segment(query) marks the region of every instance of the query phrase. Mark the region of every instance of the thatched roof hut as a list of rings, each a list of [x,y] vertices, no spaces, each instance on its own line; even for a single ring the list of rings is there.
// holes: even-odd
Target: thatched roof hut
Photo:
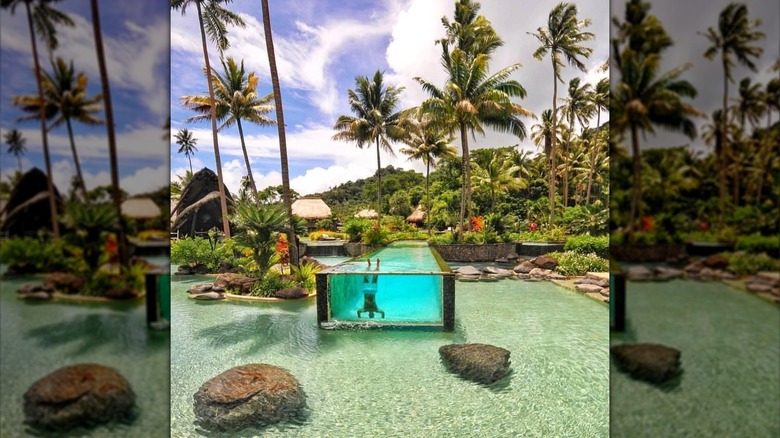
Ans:
[[[378,218],[378,214],[375,210],[369,209],[364,209],[357,212],[353,217],[360,218],[374,219]]]
[[[313,196],[298,198],[292,205],[292,213],[295,215],[307,220],[314,221],[324,219],[330,217],[332,214],[330,207],[319,197]]]
[[[151,219],[161,216],[161,209],[156,205],[152,199],[147,197],[141,197],[139,198],[130,198],[123,202],[121,206],[121,210],[123,215],[131,218],[141,220]]]
[[[47,178],[44,172],[37,168],[33,168],[24,174],[12,191],[0,214],[3,219],[0,225],[0,231],[6,232],[10,235],[30,235],[35,234],[41,229],[51,229],[51,212],[49,207]],[[58,212],[62,212],[62,199],[55,186],[55,196]]]
[[[206,167],[194,174],[183,190],[179,202],[171,212],[172,217],[176,218],[171,228],[171,232],[178,232],[180,237],[194,237],[197,232],[206,232],[215,227],[222,230],[222,218],[217,176],[215,172]],[[225,188],[226,196],[229,210],[233,204],[233,199],[226,186]]]
[[[406,219],[407,222],[415,223],[420,224],[424,222],[426,214],[422,208],[419,204],[415,209]]]

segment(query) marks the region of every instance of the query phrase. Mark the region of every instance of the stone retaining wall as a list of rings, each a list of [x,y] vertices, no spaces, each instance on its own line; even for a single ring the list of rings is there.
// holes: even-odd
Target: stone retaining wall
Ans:
[[[686,248],[685,244],[660,244],[651,246],[629,245],[610,245],[610,255],[615,259],[619,261],[642,262],[655,262],[664,261],[686,254]]]
[[[445,261],[452,262],[475,262],[494,261],[499,258],[503,258],[516,253],[516,243],[497,243],[495,244],[432,244],[431,247],[437,250]]]

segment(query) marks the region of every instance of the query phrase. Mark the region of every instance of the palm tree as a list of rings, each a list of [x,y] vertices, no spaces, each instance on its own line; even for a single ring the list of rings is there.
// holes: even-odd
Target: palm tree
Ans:
[[[426,198],[426,220],[429,234],[431,234],[431,223],[430,216],[431,208],[429,188],[429,177],[431,167],[435,167],[437,159],[456,156],[456,150],[449,144],[455,139],[445,129],[432,123],[430,116],[418,111],[417,116],[408,118],[409,123],[406,130],[406,135],[402,141],[410,147],[400,149],[401,153],[409,156],[409,160],[420,159],[426,166],[425,182]]]
[[[197,9],[198,19],[208,87],[209,91],[209,98],[211,102],[215,101],[213,86],[213,82],[207,79],[211,77],[211,70],[206,39],[206,33],[208,33],[211,41],[216,44],[220,57],[229,46],[226,24],[244,27],[245,23],[238,15],[222,7],[219,3],[229,3],[231,0],[171,0],[171,9],[180,10],[183,16],[186,11],[187,7],[194,3]],[[226,238],[230,238],[230,230],[226,197],[218,141],[217,126],[216,105],[211,105],[211,114],[212,136],[220,197],[221,213],[223,225],[223,233]],[[205,7],[200,6],[205,2]]]
[[[528,181],[520,176],[521,170],[518,165],[514,162],[506,148],[501,148],[497,149],[482,149],[474,152],[473,159],[475,167],[473,176],[476,187],[484,187],[488,190],[491,202],[490,212],[494,214],[495,210],[497,194],[512,189],[521,189],[527,187]]]
[[[376,145],[377,161],[377,203],[378,223],[381,218],[381,211],[382,201],[380,148],[394,156],[390,141],[400,141],[403,137],[403,130],[401,126],[401,112],[394,112],[398,102],[398,97],[404,87],[386,86],[383,82],[383,73],[377,70],[371,80],[365,76],[357,76],[356,81],[356,90],[348,90],[350,108],[354,116],[343,115],[338,118],[334,127],[338,132],[333,136],[333,140],[355,142],[359,148],[369,146],[373,141]]]
[[[747,5],[732,3],[722,10],[720,14],[717,29],[711,26],[704,35],[712,44],[705,52],[704,56],[711,61],[720,53],[721,61],[724,72],[722,110],[724,119],[728,119],[728,83],[733,81],[731,70],[735,66],[734,57],[737,62],[753,71],[757,71],[755,64],[751,58],[758,58],[763,52],[762,48],[753,44],[764,38],[764,33],[753,30],[761,24],[761,20],[749,20]],[[726,155],[728,148],[728,139],[724,132],[722,136],[723,144],[720,155],[717,156],[718,164],[720,211],[719,223],[723,224],[726,206]],[[725,129],[724,123],[721,128]]]
[[[579,122],[582,132],[587,128],[588,120],[597,111],[592,102],[592,86],[588,83],[581,85],[581,78],[574,78],[569,82],[568,91],[568,97],[564,100],[566,105],[562,108],[564,116],[568,118],[569,127],[566,146],[563,152],[564,160],[569,160],[569,154],[573,137],[575,119]],[[569,175],[568,170],[570,166],[566,166],[563,175],[563,205],[567,207],[568,201],[568,187]]]
[[[677,79],[690,65],[674,69],[663,74],[659,73],[660,63],[660,49],[670,46],[671,42],[661,24],[655,17],[646,15],[651,5],[636,0],[626,7],[626,22],[621,24],[615,19],[620,28],[618,38],[613,40],[613,50],[617,65],[621,76],[611,100],[610,111],[611,124],[620,132],[628,130],[631,136],[633,172],[633,183],[629,226],[629,230],[633,232],[637,217],[641,214],[642,170],[639,146],[639,131],[654,133],[654,125],[673,131],[681,132],[691,138],[696,137],[696,127],[689,117],[700,114],[693,107],[681,100],[686,97],[695,97],[697,91],[688,81]],[[646,37],[652,34],[652,40]]]
[[[229,57],[226,62],[221,60],[224,70],[224,76],[212,70],[211,80],[214,93],[217,120],[222,122],[217,131],[236,125],[238,129],[251,192],[257,200],[257,189],[253,176],[243,133],[242,120],[247,120],[262,126],[273,126],[277,122],[265,115],[274,109],[272,93],[261,98],[258,94],[259,77],[253,72],[246,73],[243,60],[239,66],[233,58]],[[211,97],[207,96],[185,96],[181,98],[183,105],[199,114],[186,119],[185,123],[210,119],[211,113]]]
[[[235,235],[235,242],[250,249],[252,257],[257,265],[259,277],[262,279],[270,269],[272,257],[275,251],[276,233],[284,231],[287,218],[285,211],[279,205],[256,205],[249,203],[239,204],[235,217],[235,222],[244,231]]]
[[[292,266],[298,266],[299,260],[296,232],[296,219],[293,215],[292,210],[292,192],[290,186],[290,182],[286,138],[282,98],[280,85],[276,62],[272,32],[269,6],[267,0],[261,0],[265,40],[273,91],[274,101],[276,105],[276,112],[277,128],[279,136],[280,162],[281,166],[283,193],[283,200],[289,221],[287,232],[288,242],[290,242],[290,262]]]
[[[82,71],[76,75],[72,60],[68,65],[62,58],[58,58],[52,64],[53,75],[43,71],[40,82],[44,90],[43,106],[37,96],[31,95],[13,96],[12,103],[30,114],[19,118],[19,120],[36,119],[40,117],[40,106],[45,107],[46,120],[51,120],[48,130],[65,123],[67,130],[80,189],[86,201],[87,193],[73,134],[72,121],[76,121],[89,125],[97,125],[105,123],[94,115],[102,111],[100,104],[102,98],[101,94],[91,97],[87,96],[88,79]]]
[[[739,119],[740,128],[744,133],[746,121],[750,123],[751,127],[755,128],[764,112],[767,110],[765,97],[760,83],[753,84],[751,78],[747,77],[740,80],[738,91],[738,97],[734,99],[735,103],[732,107],[734,111],[734,116]]]
[[[26,140],[22,135],[20,131],[16,129],[12,129],[11,131],[6,132],[5,137],[5,142],[8,146],[7,153],[12,154],[17,158],[19,169],[19,173],[23,172],[21,160],[21,156],[23,155],[26,150],[25,144]]]
[[[40,81],[41,75],[41,69],[39,64],[36,40],[36,32],[43,39],[50,54],[59,45],[56,36],[56,24],[73,26],[73,21],[65,14],[49,6],[49,4],[59,0],[0,0],[0,8],[7,9],[13,14],[17,6],[22,3],[25,5],[31,44],[34,69],[39,101],[45,101]],[[39,118],[42,141],[42,146],[47,178],[47,187],[53,238],[59,238],[60,234],[59,224],[52,173],[46,125],[45,108],[41,105]]]
[[[764,94],[767,117],[767,128],[772,127],[771,116],[773,111],[776,111],[780,112],[780,78],[773,78],[767,82]]]
[[[551,128],[552,126],[551,145],[550,182],[548,195],[550,200],[550,225],[554,225],[555,203],[556,154],[557,104],[557,84],[564,81],[561,76],[561,70],[564,66],[563,58],[571,65],[584,72],[586,68],[580,57],[589,58],[593,49],[580,45],[595,36],[590,32],[580,30],[590,25],[591,19],[577,20],[577,6],[573,4],[559,3],[549,14],[547,28],[539,27],[534,35],[542,45],[533,54],[534,58],[541,61],[549,51],[552,64],[554,86],[553,90]]]
[[[193,135],[192,132],[185,128],[178,131],[175,135],[176,143],[181,147],[178,149],[178,153],[184,153],[188,159],[190,168],[190,173],[193,173],[191,158],[197,150],[196,146],[197,140]]]

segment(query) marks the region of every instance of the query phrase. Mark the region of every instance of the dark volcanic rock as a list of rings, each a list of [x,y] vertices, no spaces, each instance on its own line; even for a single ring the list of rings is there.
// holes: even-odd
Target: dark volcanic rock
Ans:
[[[259,280],[256,278],[248,277],[233,273],[226,273],[218,276],[212,285],[232,293],[243,294],[248,294],[251,292],[253,285]]]
[[[655,344],[628,344],[614,346],[609,349],[611,353],[621,371],[628,373],[636,379],[658,384],[663,383],[677,375],[680,367],[680,351],[671,347]]]
[[[119,288],[113,288],[108,290],[104,293],[104,297],[115,299],[131,299],[137,297],[138,293],[133,288],[127,287],[121,287]]]
[[[44,284],[54,290],[67,294],[75,294],[81,291],[81,290],[86,284],[86,278],[72,274],[64,273],[52,273],[47,275]]]
[[[528,274],[536,267],[532,262],[528,261],[523,261],[514,268],[514,272],[524,274]]]
[[[558,266],[558,262],[555,258],[546,255],[536,257],[533,263],[538,267],[545,269],[554,269]]]
[[[490,345],[473,343],[475,344],[451,344],[440,347],[439,352],[444,365],[449,371],[459,374],[461,377],[481,383],[488,384],[493,383],[507,374],[510,363],[510,352],[502,348]]]
[[[294,287],[290,288],[285,288],[277,291],[274,296],[277,298],[290,299],[304,298],[304,297],[308,296],[308,292],[306,289],[298,287]]]
[[[720,255],[715,254],[709,256],[702,262],[704,266],[712,269],[716,269],[720,270],[724,269],[729,265],[728,260],[724,257]]]
[[[24,406],[25,422],[37,428],[61,431],[78,426],[88,426],[92,424],[124,419],[130,415],[135,403],[135,395],[125,378],[114,369],[96,364],[79,364],[62,368],[33,383],[24,395]]]
[[[188,293],[193,294],[201,294],[205,293],[210,292],[213,290],[213,285],[210,283],[200,283],[192,285],[188,291]]]
[[[295,417],[306,404],[305,394],[298,381],[288,371],[275,366],[264,364],[248,364],[229,369],[203,384],[194,396],[194,412],[201,424],[210,429],[223,430],[236,430],[251,426],[261,426],[280,422]]]

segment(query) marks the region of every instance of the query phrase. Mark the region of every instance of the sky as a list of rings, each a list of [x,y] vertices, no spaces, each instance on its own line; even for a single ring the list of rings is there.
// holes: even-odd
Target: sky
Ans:
[[[712,43],[703,35],[709,27],[717,27],[719,13],[734,0],[713,0],[706,2],[682,2],[671,0],[653,0],[649,14],[657,16],[675,44],[662,53],[662,71],[666,71],[691,63],[691,68],[680,77],[692,83],[697,89],[697,97],[688,102],[707,116],[697,120],[699,137],[693,140],[681,134],[657,130],[656,135],[648,134],[640,142],[640,148],[654,148],[676,146],[688,144],[695,150],[711,153],[715,146],[705,144],[701,138],[702,126],[710,123],[710,117],[714,110],[722,108],[723,88],[723,71],[719,55],[711,61],[702,55]],[[765,85],[770,78],[780,74],[770,72],[770,66],[780,58],[780,1],[744,0],[739,2],[747,5],[750,19],[761,19],[763,24],[757,29],[764,33],[765,37],[758,45],[763,47],[764,53],[756,62],[757,72],[752,72],[748,68],[737,65],[733,70],[734,83],[729,84],[729,99],[737,96],[739,81],[749,75],[754,83],[759,82]],[[613,1],[611,5],[611,14],[624,21],[625,1]],[[619,80],[619,73],[613,72],[612,81]]]
[[[360,75],[371,77],[378,70],[385,72],[385,83],[403,88],[398,109],[418,106],[427,96],[413,77],[421,77],[440,86],[444,84],[445,74],[440,64],[441,48],[433,43],[444,35],[441,17],[453,18],[454,0],[388,0],[376,1],[270,0],[270,10],[277,64],[281,83],[292,188],[303,195],[324,191],[345,182],[371,176],[376,172],[376,149],[359,149],[354,144],[332,140],[334,124],[339,115],[350,114],[346,90],[355,87],[355,78]],[[546,25],[549,12],[558,3],[551,1],[523,2],[521,8],[515,0],[482,0],[481,14],[488,18],[505,44],[495,52],[490,66],[491,74],[516,62],[522,65],[512,76],[527,90],[527,96],[518,103],[538,116],[552,105],[552,68],[549,56],[540,61],[531,55],[539,46],[538,40],[528,33]],[[196,9],[190,8],[184,16],[174,11],[171,17],[171,126],[173,135],[181,128],[191,129],[198,141],[192,164],[195,172],[203,167],[215,168],[209,122],[182,123],[194,114],[180,104],[181,95],[208,95]],[[230,47],[224,55],[244,60],[245,68],[259,75],[261,96],[272,92],[259,2],[238,0],[226,5],[246,21],[246,29],[229,27]],[[585,74],[568,65],[562,73],[565,83],[558,84],[559,97],[565,97],[566,83],[577,75],[594,84],[609,73],[599,72],[599,67],[608,59],[609,2],[603,1],[577,1],[580,19],[591,18],[592,24],[586,29],[597,36],[586,44],[594,49]],[[258,189],[281,183],[277,128],[245,125],[245,137],[253,173]],[[219,143],[225,181],[229,190],[236,193],[245,170],[237,128],[231,127],[220,132]],[[531,127],[539,121],[528,118],[523,120],[530,135],[524,140],[488,131],[470,142],[471,149],[517,145],[536,154],[539,150],[530,140]],[[175,180],[189,168],[188,162],[171,137],[171,177]],[[424,171],[422,162],[411,162],[399,152],[395,157],[382,151],[381,164]],[[210,45],[209,52],[212,67],[221,69],[216,49]],[[601,122],[608,120],[608,114],[602,113]],[[460,151],[460,143],[457,139],[453,145]]]
[[[156,0],[141,0],[134,2],[101,3],[101,21],[114,113],[121,188],[131,195],[157,189],[170,183],[168,141],[163,127],[169,114],[169,73],[170,9],[167,3]],[[31,46],[25,8],[20,5],[13,15],[5,8],[0,13],[0,132],[4,136],[9,129],[19,129],[26,140],[27,151],[22,161],[24,172],[35,166],[44,171],[40,125],[37,120],[16,122],[23,113],[12,105],[10,96],[38,94],[34,79]],[[84,72],[88,78],[88,95],[93,96],[102,91],[94,42],[89,0],[57,2],[54,7],[68,14],[75,23],[73,28],[61,27],[58,32],[60,44],[53,56],[73,61],[76,72]],[[74,123],[75,142],[88,189],[111,183],[106,125],[94,127]],[[65,125],[50,130],[49,139],[55,185],[62,192],[67,192],[75,171]],[[0,176],[5,180],[18,168],[16,158],[8,153],[4,139],[0,156]],[[42,69],[51,70],[45,47],[39,41],[38,48]],[[105,119],[102,111],[98,116]]]

